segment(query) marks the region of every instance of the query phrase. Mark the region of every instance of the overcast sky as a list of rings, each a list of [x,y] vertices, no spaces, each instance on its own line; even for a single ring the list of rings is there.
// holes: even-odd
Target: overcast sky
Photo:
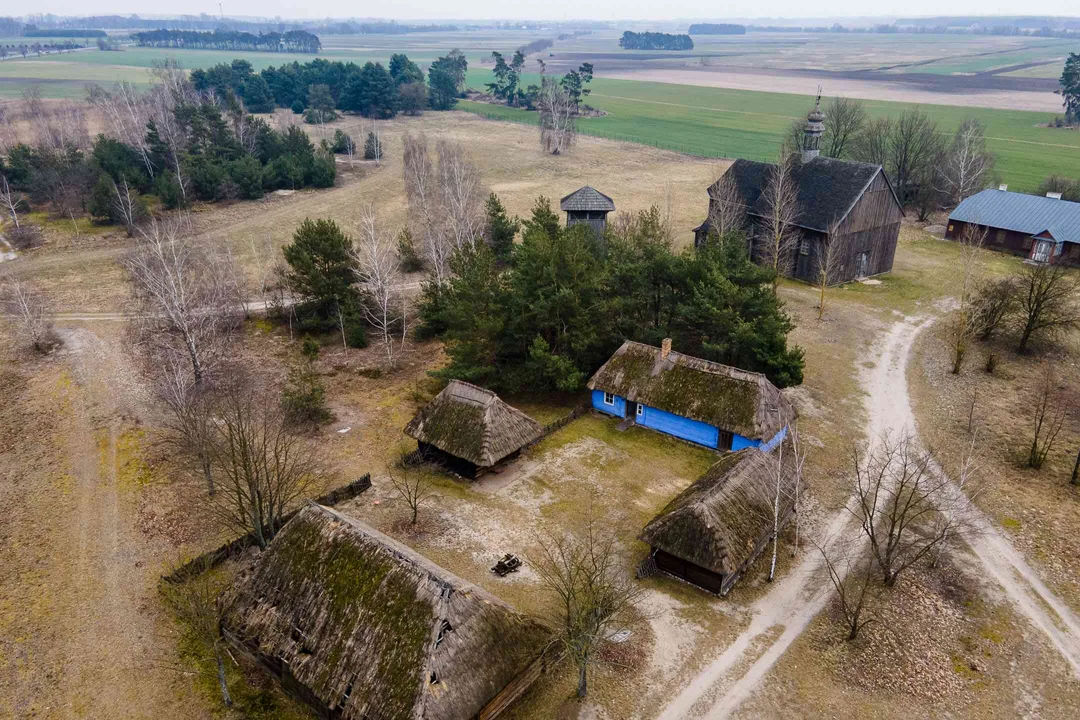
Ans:
[[[610,20],[629,19],[660,20],[676,18],[789,17],[834,17],[895,14],[905,16],[988,14],[1067,14],[1072,3],[1061,0],[1031,0],[1021,3],[998,0],[891,0],[872,6],[862,0],[832,0],[815,5],[798,0],[730,0],[722,4],[712,0],[551,0],[544,2],[493,2],[489,0],[370,0],[360,3],[343,0],[223,0],[225,15],[297,18],[312,18],[361,16],[394,19],[443,19],[486,18],[558,20],[588,18]],[[47,0],[19,5],[13,1],[1,13],[51,12],[59,15],[199,13],[218,14],[218,0],[189,0],[164,5],[143,0]],[[1073,14],[1080,14],[1080,5],[1074,5]]]

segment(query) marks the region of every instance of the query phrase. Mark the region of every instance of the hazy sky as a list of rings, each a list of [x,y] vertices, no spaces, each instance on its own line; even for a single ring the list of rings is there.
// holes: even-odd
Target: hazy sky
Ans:
[[[797,0],[729,0],[723,4],[712,0],[551,0],[544,2],[493,2],[489,0],[371,0],[361,3],[338,0],[222,0],[227,15],[297,18],[345,17],[356,16],[398,19],[436,18],[577,19],[641,19],[763,17],[832,17],[894,14],[908,17],[929,15],[994,14],[1067,14],[1072,3],[1061,0],[1028,0],[1022,3],[1000,0],[892,0],[872,6],[862,0],[832,0],[815,5]],[[218,0],[192,0],[164,5],[144,0],[44,0],[40,3],[10,4],[2,13],[31,12],[49,12],[61,15],[154,13],[218,14]],[[1080,6],[1073,6],[1073,14],[1080,14]]]

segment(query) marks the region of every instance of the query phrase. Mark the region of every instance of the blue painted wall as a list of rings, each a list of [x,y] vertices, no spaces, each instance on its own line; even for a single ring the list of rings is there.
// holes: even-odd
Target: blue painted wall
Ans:
[[[783,441],[787,434],[787,426],[785,426],[771,439],[767,443],[760,445],[760,449],[764,452],[768,452],[770,451]]]
[[[749,447],[758,447],[762,444],[760,440],[752,440],[740,435],[736,433],[737,434],[733,434],[732,451],[737,451]]]
[[[642,414],[637,417],[637,424],[647,427],[711,448],[717,448],[719,437],[719,429],[714,426],[654,408],[645,406]]]
[[[613,415],[621,418],[625,417],[626,403],[625,399],[619,396],[614,396],[614,405],[609,405],[604,402],[604,393],[595,389],[592,393],[592,404],[593,408],[605,413]]]

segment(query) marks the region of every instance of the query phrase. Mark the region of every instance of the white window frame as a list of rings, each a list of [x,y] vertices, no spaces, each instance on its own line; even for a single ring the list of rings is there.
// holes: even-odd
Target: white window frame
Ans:
[[[613,393],[605,392],[604,393],[603,401],[605,405],[614,406],[615,402],[615,397]]]
[[[636,416],[641,417],[643,416],[644,412],[644,407],[643,405],[639,403],[636,407]]]

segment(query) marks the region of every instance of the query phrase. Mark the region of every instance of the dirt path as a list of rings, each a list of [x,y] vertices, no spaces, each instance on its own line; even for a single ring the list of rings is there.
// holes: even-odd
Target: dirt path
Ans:
[[[751,607],[754,617],[749,627],[685,688],[660,714],[662,720],[693,717],[725,718],[738,708],[752,693],[775,663],[828,601],[830,585],[822,575],[819,555],[810,553],[797,568]],[[1056,597],[992,522],[972,506],[971,511],[982,530],[968,541],[990,576],[996,579],[1020,612],[1040,630],[1080,677],[1080,623],[1066,605]],[[862,375],[869,419],[868,440],[872,443],[884,433],[916,432],[915,419],[908,397],[906,370],[911,348],[918,333],[932,323],[933,319],[908,318],[893,325],[887,333],[871,368]],[[830,519],[824,537],[834,541],[853,531],[847,511],[840,511]]]

